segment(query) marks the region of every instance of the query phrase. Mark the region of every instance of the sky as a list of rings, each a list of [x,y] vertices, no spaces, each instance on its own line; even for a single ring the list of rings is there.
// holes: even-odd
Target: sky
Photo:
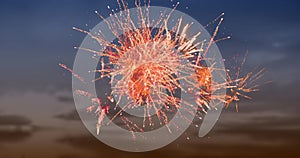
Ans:
[[[9,158],[33,157],[66,158],[95,157],[104,156],[139,157],[143,156],[150,157],[156,156],[161,157],[171,155],[177,157],[270,157],[299,156],[297,147],[300,143],[299,135],[300,129],[300,112],[298,92],[300,77],[300,52],[300,20],[299,1],[293,0],[242,0],[180,0],[179,10],[190,15],[204,25],[208,24],[223,12],[225,20],[219,32],[220,37],[229,35],[233,38],[217,43],[225,60],[239,54],[243,55],[248,50],[247,67],[251,68],[256,66],[265,67],[267,71],[262,81],[273,81],[269,84],[263,84],[259,92],[252,94],[253,100],[243,100],[238,113],[232,108],[224,110],[220,119],[215,127],[208,136],[202,139],[196,137],[198,132],[191,127],[188,131],[194,132],[194,139],[186,140],[186,136],[181,137],[173,143],[161,149],[151,152],[143,153],[130,153],[118,151],[103,144],[91,136],[78,117],[72,97],[71,82],[71,75],[59,67],[60,62],[72,67],[76,53],[74,46],[79,46],[85,35],[76,31],[72,30],[73,25],[87,30],[92,28],[102,20],[94,13],[95,9],[107,17],[109,13],[107,7],[116,8],[118,4],[113,0],[41,0],[1,0],[0,5],[0,119],[0,157]],[[176,1],[164,0],[151,0],[152,6],[162,6],[171,8]],[[128,0],[129,7],[133,7],[133,0]],[[208,27],[209,32],[214,27]]]

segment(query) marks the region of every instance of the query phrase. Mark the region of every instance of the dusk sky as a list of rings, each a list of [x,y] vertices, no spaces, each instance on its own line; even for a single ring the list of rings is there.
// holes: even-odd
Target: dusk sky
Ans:
[[[189,129],[195,138],[187,141],[185,135],[166,147],[152,152],[142,153],[131,153],[119,151],[105,145],[89,134],[76,113],[72,95],[72,75],[58,66],[60,62],[72,67],[77,50],[72,47],[80,45],[85,35],[72,29],[73,26],[89,30],[102,21],[95,13],[95,9],[107,17],[109,14],[108,5],[112,8],[117,8],[116,0],[26,0],[0,0],[0,6],[0,121],[0,158],[33,158],[37,157],[50,158],[91,158],[108,156],[113,157],[204,157],[279,157],[300,156],[298,150],[300,143],[300,106],[299,102],[300,74],[300,29],[300,1],[288,0],[180,0],[179,10],[190,15],[204,25],[208,24],[221,14],[225,13],[225,19],[220,29],[218,37],[225,37],[229,35],[233,38],[217,43],[224,58],[228,60],[238,54],[242,55],[249,51],[246,68],[252,68],[257,66],[266,68],[266,72],[261,81],[260,91],[250,95],[253,100],[241,100],[238,113],[232,108],[224,110],[220,119],[209,135],[204,138],[197,138],[197,132],[194,128]],[[151,0],[151,5],[171,8],[176,1],[166,0]],[[133,0],[128,0],[129,7],[134,7]],[[208,30],[211,34],[215,25],[208,27]],[[22,125],[21,129],[14,128]],[[267,81],[272,83],[263,84]]]

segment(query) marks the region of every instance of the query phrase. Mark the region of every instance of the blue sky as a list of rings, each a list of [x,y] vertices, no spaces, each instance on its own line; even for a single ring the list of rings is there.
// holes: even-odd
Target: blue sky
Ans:
[[[75,51],[72,47],[79,45],[84,35],[72,30],[73,26],[89,29],[101,21],[94,13],[95,9],[107,16],[109,12],[106,5],[117,8],[115,1],[93,0],[94,1],[72,0],[58,0],[44,1],[32,0],[24,1],[12,0],[10,1],[2,1],[0,6],[1,34],[0,40],[1,44],[0,51],[2,56],[0,64],[4,76],[0,81],[10,83],[8,87],[19,87],[19,79],[29,82],[34,82],[29,86],[35,86],[37,81],[45,85],[54,84],[47,81],[54,81],[61,82],[60,73],[57,73],[57,63],[64,62],[71,65],[74,58]],[[228,58],[238,53],[243,53],[248,49],[250,53],[250,63],[269,66],[270,70],[279,68],[280,69],[294,68],[299,64],[297,63],[300,38],[298,29],[300,25],[299,18],[300,13],[297,7],[300,2],[290,0],[286,1],[280,0],[270,1],[246,0],[242,1],[228,0],[224,1],[214,0],[182,0],[178,9],[192,16],[204,25],[208,23],[224,11],[225,15],[225,21],[220,31],[220,35],[231,35],[233,39],[222,42],[219,44],[224,57]],[[170,7],[175,3],[167,0],[162,2],[153,0],[151,5],[156,5]],[[288,74],[295,76],[299,77],[299,74]],[[276,63],[272,60],[283,60]]]

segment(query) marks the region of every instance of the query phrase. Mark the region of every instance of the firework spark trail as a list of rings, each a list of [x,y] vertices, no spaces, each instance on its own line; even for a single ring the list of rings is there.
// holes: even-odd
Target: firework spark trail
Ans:
[[[134,127],[130,126],[130,124],[129,124],[127,119],[126,118],[122,116],[121,119],[125,125],[127,129],[131,132],[132,136],[133,139],[137,138],[136,137],[134,130]]]
[[[248,51],[247,51],[244,56],[240,64],[237,68],[237,71],[231,75],[229,70],[228,68],[226,72],[227,80],[227,88],[229,91],[229,93],[227,93],[225,103],[225,107],[229,107],[229,104],[234,103],[235,105],[236,110],[238,113],[238,102],[239,102],[241,98],[252,99],[251,97],[246,94],[248,93],[258,91],[258,87],[261,85],[254,83],[257,81],[262,77],[263,77],[265,70],[265,68],[259,69],[256,68],[242,76],[241,72],[246,62],[247,54],[248,56]]]
[[[206,56],[212,44],[231,37],[215,39],[223,20],[224,12],[208,25],[218,22],[211,38],[197,43],[194,42],[201,36],[201,32],[194,35],[188,40],[186,39],[188,31],[192,24],[183,25],[182,18],[177,19],[176,25],[169,30],[167,25],[173,12],[171,12],[164,17],[162,12],[160,18],[155,21],[150,21],[149,10],[142,11],[142,6],[140,1],[136,0],[135,4],[138,9],[138,27],[131,18],[131,14],[124,0],[117,0],[119,7],[122,12],[119,16],[112,10],[111,16],[111,21],[106,20],[99,12],[95,12],[100,18],[104,20],[111,31],[117,38],[117,43],[106,41],[100,29],[96,34],[74,27],[73,29],[86,34],[96,41],[102,46],[107,46],[100,50],[93,50],[81,47],[75,48],[100,56],[101,69],[92,71],[101,74],[93,82],[109,77],[111,85],[113,83],[112,92],[107,97],[108,101],[116,103],[115,111],[119,105],[122,98],[129,97],[128,103],[121,108],[111,119],[111,122],[129,108],[132,108],[144,106],[144,111],[143,128],[148,117],[149,126],[155,126],[150,112],[153,108],[160,123],[166,125],[170,133],[172,133],[169,127],[169,119],[167,113],[158,109],[167,105],[174,107],[181,114],[181,110],[189,112],[189,109],[201,109],[205,114],[208,109],[215,108],[209,106],[209,102],[213,102],[218,100],[224,103],[227,108],[230,103],[235,103],[236,109],[241,97],[250,99],[247,93],[257,91],[258,85],[251,85],[256,81],[262,77],[264,70],[260,70],[256,73],[250,72],[241,77],[241,70],[245,63],[246,56],[243,60],[235,76],[231,76],[228,69],[225,76],[220,76],[227,79],[225,83],[216,83],[212,78],[212,73],[216,71],[222,71],[214,67],[216,62],[220,62]],[[101,100],[89,95],[88,92],[78,90],[77,93],[95,100],[92,101],[99,105],[95,112],[98,117],[97,130],[97,134],[99,134],[103,119],[108,110],[101,107]],[[193,94],[197,105],[193,105],[188,102],[173,95],[177,89]],[[121,119],[132,133],[135,131],[143,132],[143,129],[126,117],[122,116]],[[223,100],[224,96],[212,96],[213,92],[218,90],[225,86],[230,91]],[[76,78],[85,83],[84,79],[62,64],[59,65],[71,72]],[[180,80],[187,81],[189,89],[184,89],[179,85]],[[214,63],[208,66],[200,64],[210,60]],[[90,112],[95,109],[94,105],[87,107],[87,111]],[[150,8],[150,1],[145,1],[144,7]],[[193,121],[188,119],[182,114],[179,115],[189,123]],[[190,61],[187,65],[182,65],[181,60]],[[179,73],[189,75],[179,77]],[[120,30],[123,34],[121,36],[117,35]],[[115,79],[118,75],[122,76],[121,79]],[[108,58],[108,62],[105,62],[104,58]],[[195,72],[195,74],[189,74],[190,71]],[[174,11],[179,3],[177,3],[173,10]],[[119,96],[113,100],[113,96]],[[170,94],[165,94],[166,90]],[[172,111],[168,107],[167,110]]]
[[[97,118],[96,130],[97,135],[99,135],[101,126],[102,126],[103,119],[104,119],[106,114],[108,114],[109,106],[102,106],[102,101],[101,99],[86,91],[82,90],[75,90],[75,94],[82,96],[87,97],[91,100],[92,105],[88,106],[86,109],[87,112],[89,113],[93,111],[95,111],[94,113],[96,114]],[[98,108],[95,110],[96,106]]]
[[[69,68],[64,64],[61,64],[60,62],[59,66],[63,68],[64,69],[65,69],[71,73],[71,74],[82,82],[85,83],[87,83],[82,77],[75,73],[74,72],[73,70]]]

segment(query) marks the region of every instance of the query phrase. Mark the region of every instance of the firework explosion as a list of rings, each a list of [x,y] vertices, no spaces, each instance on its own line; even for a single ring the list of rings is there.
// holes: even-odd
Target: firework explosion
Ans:
[[[218,101],[228,107],[231,103],[235,103],[236,109],[241,97],[250,98],[247,93],[257,91],[257,85],[252,84],[262,76],[264,70],[260,70],[256,73],[250,72],[243,76],[240,71],[245,62],[245,58],[242,62],[235,75],[230,75],[230,71],[226,70],[226,82],[222,83],[218,83],[212,79],[212,72],[222,71],[214,67],[215,63],[208,66],[204,63],[210,60],[216,62],[221,62],[207,57],[208,50],[212,44],[218,41],[230,38],[226,37],[219,40],[215,39],[223,19],[222,14],[212,22],[218,22],[211,38],[197,43],[195,40],[201,36],[201,32],[193,35],[191,39],[187,40],[187,33],[192,24],[187,24],[182,26],[182,18],[177,20],[176,24],[172,29],[168,29],[167,25],[170,19],[172,13],[155,21],[150,21],[149,16],[149,11],[142,11],[142,7],[149,8],[150,2],[144,2],[144,6],[138,1],[134,1],[139,11],[138,13],[131,13],[126,2],[118,0],[119,8],[123,13],[118,16],[113,10],[110,15],[113,20],[110,22],[106,21],[111,31],[117,38],[114,42],[105,40],[104,36],[100,30],[96,35],[78,28],[73,29],[87,34],[92,38],[97,41],[99,45],[105,46],[103,50],[92,50],[87,48],[79,47],[78,49],[98,55],[100,58],[99,64],[101,68],[93,71],[100,74],[94,81],[86,81],[66,66],[62,64],[59,65],[69,71],[77,78],[84,83],[108,79],[112,89],[110,94],[107,94],[105,101],[83,90],[76,90],[76,94],[90,98],[92,105],[86,108],[87,112],[94,112],[97,116],[97,134],[100,133],[104,115],[111,115],[111,121],[118,118],[123,121],[127,129],[133,132],[144,132],[146,128],[157,124],[169,127],[169,122],[173,113],[195,109],[201,114],[205,114],[210,109],[214,109],[208,103]],[[144,112],[143,120],[141,124],[137,123],[122,115],[126,110],[143,106]],[[194,98],[196,105],[192,104],[178,96],[178,91],[183,92],[190,93]],[[210,95],[214,92],[223,87],[227,87],[228,91],[227,95]],[[135,26],[130,14],[138,14],[140,26]],[[127,103],[120,108],[119,105],[123,98],[127,98]],[[184,81],[190,85],[185,85],[186,89],[181,86],[180,81]],[[155,111],[156,121],[151,114],[150,111]],[[188,123],[193,122],[181,115]],[[105,20],[97,11],[96,14],[105,21]],[[114,103],[114,108],[107,102]],[[186,60],[186,64],[181,63]],[[117,34],[121,31],[122,35]],[[171,134],[172,130],[168,128]]]

